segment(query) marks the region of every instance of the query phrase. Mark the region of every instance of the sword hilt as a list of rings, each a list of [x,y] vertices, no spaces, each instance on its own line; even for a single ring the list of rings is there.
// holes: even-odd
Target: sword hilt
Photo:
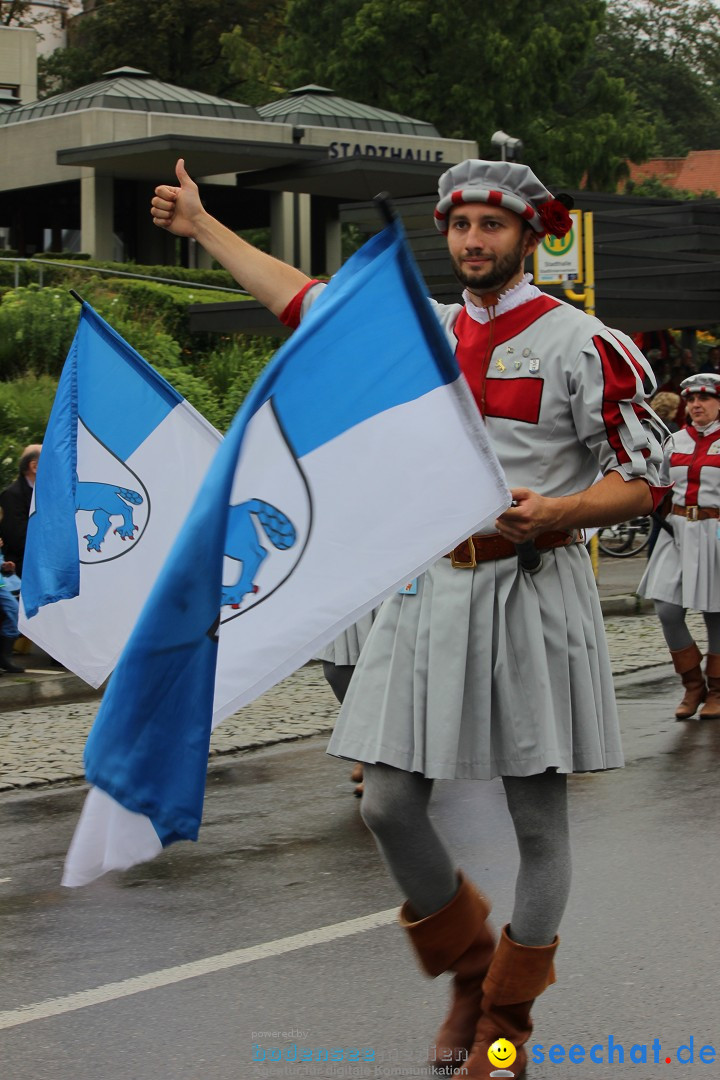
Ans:
[[[529,540],[515,545],[520,566],[523,571],[528,574],[535,574],[542,568],[542,556],[540,552],[533,541]]]

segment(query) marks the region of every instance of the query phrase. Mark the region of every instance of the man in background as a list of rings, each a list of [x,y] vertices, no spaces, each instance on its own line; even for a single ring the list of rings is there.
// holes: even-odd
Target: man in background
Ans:
[[[2,525],[2,532],[5,559],[15,563],[16,573],[22,579],[22,569],[30,509],[40,453],[42,448],[40,444],[31,444],[24,449],[19,460],[18,477],[0,495],[0,508],[3,512]]]

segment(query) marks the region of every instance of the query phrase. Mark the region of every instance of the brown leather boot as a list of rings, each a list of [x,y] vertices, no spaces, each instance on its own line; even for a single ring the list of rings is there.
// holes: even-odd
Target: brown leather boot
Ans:
[[[707,653],[706,665],[707,693],[704,705],[699,716],[700,720],[720,718],[720,655]]]
[[[408,903],[404,904],[400,913],[400,922],[408,934],[423,970],[433,978],[446,971],[454,972],[450,1010],[429,1053],[429,1060],[437,1072],[445,1071],[449,1074],[466,1060],[473,1042],[479,1017],[484,982],[495,948],[495,938],[487,922],[490,909],[489,901],[459,872],[459,890],[447,905],[429,917],[416,921]]]
[[[508,935],[508,927],[504,927],[483,987],[482,1010],[470,1056],[461,1074],[473,1080],[488,1080],[492,1072],[500,1067],[509,1069],[517,1080],[525,1074],[527,1055],[524,1046],[533,1030],[530,1011],[535,999],[550,985],[555,982],[553,959],[558,945],[558,937],[550,946],[530,947],[515,943]],[[516,1052],[516,1057],[505,1064],[491,1064],[488,1058],[488,1050],[499,1038],[511,1042]]]
[[[705,700],[707,689],[701,667],[702,655],[697,645],[693,643],[684,649],[675,651],[670,650],[675,670],[681,677],[685,690],[684,696],[675,713],[676,719],[683,720],[691,718],[695,713],[700,704]]]

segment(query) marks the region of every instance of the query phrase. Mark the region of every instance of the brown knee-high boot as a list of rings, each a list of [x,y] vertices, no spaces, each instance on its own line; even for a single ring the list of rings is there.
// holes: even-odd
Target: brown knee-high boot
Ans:
[[[495,940],[487,921],[490,910],[490,902],[459,872],[459,888],[452,900],[443,908],[424,919],[416,920],[409,904],[405,902],[400,913],[400,923],[407,932],[423,970],[433,978],[446,971],[454,972],[451,1007],[429,1053],[430,1062],[439,1070],[444,1067],[451,1071],[466,1060],[474,1039],[480,1012],[483,985],[495,948]]]
[[[700,713],[700,720],[720,718],[720,655],[708,653],[706,661],[707,696],[703,707]]]
[[[701,667],[702,654],[694,641],[692,644],[681,650],[670,650],[675,670],[681,677],[685,690],[684,696],[675,713],[676,719],[681,720],[692,718],[701,703],[705,700],[707,689]]]
[[[524,1075],[527,1057],[524,1047],[533,1029],[530,1011],[535,1000],[555,979],[553,962],[559,939],[547,946],[537,947],[524,946],[513,941],[508,934],[509,927],[504,927],[497,948],[484,983],[480,1017],[470,1057],[466,1063],[463,1075],[473,1080],[488,1080],[491,1072],[499,1066],[491,1064],[488,1058],[488,1050],[497,1039],[505,1039],[512,1043],[517,1052],[517,1057],[507,1065],[518,1080]]]

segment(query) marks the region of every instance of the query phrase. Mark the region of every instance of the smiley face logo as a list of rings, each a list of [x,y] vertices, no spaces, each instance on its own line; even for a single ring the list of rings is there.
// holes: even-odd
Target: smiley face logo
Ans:
[[[504,1067],[512,1065],[516,1058],[517,1054],[516,1050],[513,1044],[504,1038],[500,1038],[491,1045],[488,1051],[488,1058],[491,1064],[500,1067]]]

